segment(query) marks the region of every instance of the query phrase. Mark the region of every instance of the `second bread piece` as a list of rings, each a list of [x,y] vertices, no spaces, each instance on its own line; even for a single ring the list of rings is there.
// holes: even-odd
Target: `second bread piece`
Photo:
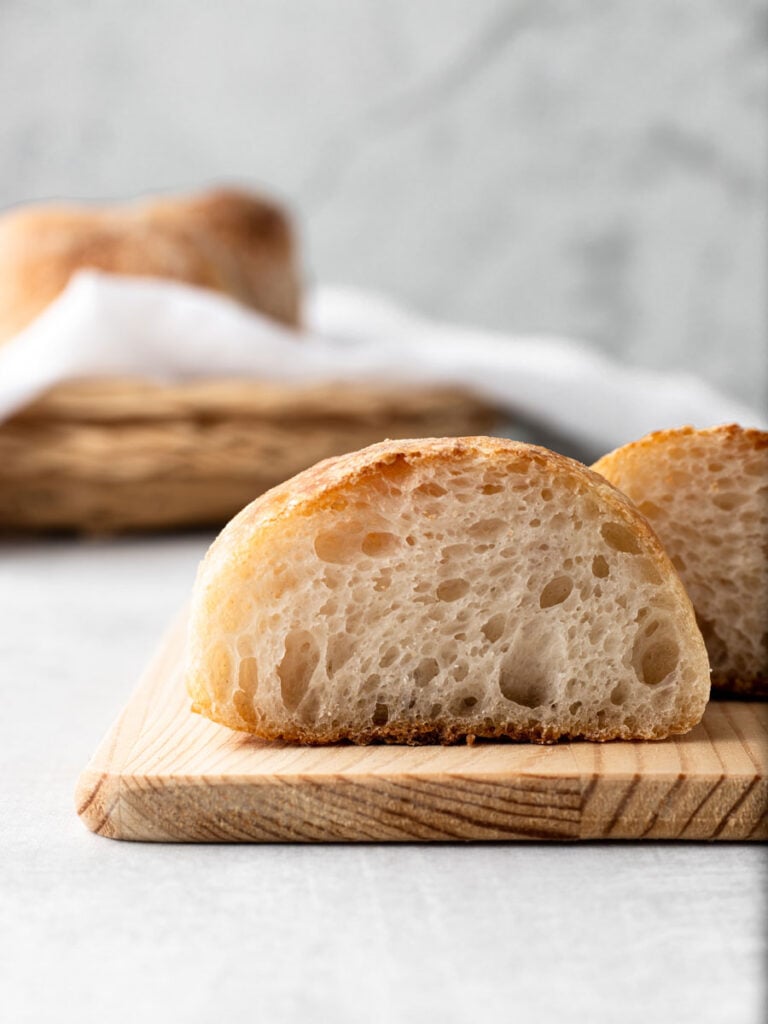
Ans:
[[[636,502],[653,526],[678,569],[694,605],[711,659],[713,686],[742,693],[768,695],[768,433],[732,425],[700,430],[688,427],[652,433],[603,457],[594,468]]]
[[[680,579],[643,517],[609,484],[579,464],[536,447],[489,437],[388,442],[317,465],[258,499],[235,518],[214,543],[200,569],[193,596],[186,675],[195,710],[223,724],[265,737],[313,743],[338,741],[449,742],[470,736],[552,741],[564,736],[594,739],[657,738],[689,730],[701,717],[710,691],[706,650]]]

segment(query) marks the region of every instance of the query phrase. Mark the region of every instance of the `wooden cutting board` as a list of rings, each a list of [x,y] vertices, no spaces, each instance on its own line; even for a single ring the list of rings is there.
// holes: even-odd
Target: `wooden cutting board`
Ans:
[[[259,741],[190,713],[181,673],[185,621],[182,617],[172,628],[134,694],[77,782],[77,810],[90,829],[107,837],[135,840],[226,842],[251,841],[408,841],[546,839],[768,839],[768,704],[737,701],[711,702],[702,723],[686,736],[659,742],[575,743],[546,746],[492,742],[453,747],[351,746],[312,748]]]

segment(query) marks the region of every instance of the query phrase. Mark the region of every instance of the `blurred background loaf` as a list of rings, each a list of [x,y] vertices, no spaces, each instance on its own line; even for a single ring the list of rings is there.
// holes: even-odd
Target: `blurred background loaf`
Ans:
[[[161,196],[133,203],[109,205],[36,204],[12,210],[0,218],[0,343],[25,327],[61,293],[74,273],[88,267],[112,273],[166,278],[220,292],[291,327],[300,325],[300,277],[299,260],[290,220],[281,207],[261,196],[240,190],[220,188],[189,196]]]

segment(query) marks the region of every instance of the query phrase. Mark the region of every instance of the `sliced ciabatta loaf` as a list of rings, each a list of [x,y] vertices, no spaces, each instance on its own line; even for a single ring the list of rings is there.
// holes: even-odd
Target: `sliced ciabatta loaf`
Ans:
[[[313,467],[253,502],[224,529],[202,563],[193,593],[186,674],[194,709],[218,722],[265,737],[320,744],[336,741],[451,742],[466,737],[504,737],[552,741],[564,736],[594,739],[657,738],[688,730],[701,718],[710,690],[706,651],[682,582],[646,521],[618,491],[580,464],[540,448],[493,438],[387,441]]]
[[[593,468],[629,496],[647,516],[678,569],[694,605],[710,656],[713,685],[738,692],[768,694],[768,433],[731,425],[703,430],[684,428],[657,432],[604,456]]]

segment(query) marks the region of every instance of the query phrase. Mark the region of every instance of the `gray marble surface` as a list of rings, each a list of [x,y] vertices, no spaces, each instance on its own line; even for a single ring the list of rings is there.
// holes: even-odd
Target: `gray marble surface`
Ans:
[[[687,1024],[761,1024],[766,1006],[765,954],[768,877],[765,848],[746,844],[525,844],[404,846],[182,846],[121,843],[95,837],[82,827],[72,807],[75,778],[130,691],[168,620],[186,597],[207,537],[171,539],[7,544],[0,547],[0,773],[0,1016],[5,1022],[200,1022],[252,1019],[291,1024],[311,1021],[460,1022],[478,1019],[640,1024],[654,1021]]]
[[[768,7],[764,0],[621,0],[590,2],[555,0],[291,0],[221,0],[192,7],[183,0],[37,2],[2,0],[0,15],[0,206],[50,196],[121,197],[151,189],[187,187],[222,178],[260,184],[290,200],[300,217],[309,276],[388,291],[430,314],[509,330],[571,333],[639,364],[694,370],[752,404],[763,404],[768,388],[766,101]]]

